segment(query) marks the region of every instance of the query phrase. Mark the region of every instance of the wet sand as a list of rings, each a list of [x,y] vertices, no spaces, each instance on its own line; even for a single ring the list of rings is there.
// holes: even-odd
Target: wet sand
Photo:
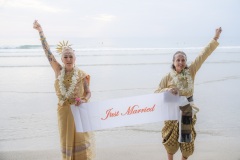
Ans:
[[[139,144],[123,144],[118,140],[113,140],[114,137],[108,138],[107,134],[102,140],[105,139],[108,141],[112,140],[118,143],[114,145],[106,143],[98,144],[101,142],[97,141],[96,156],[95,160],[142,160],[146,159],[153,160],[164,160],[168,159],[163,146],[158,140],[154,143]],[[240,160],[240,154],[239,150],[240,142],[235,139],[229,137],[225,137],[210,135],[197,135],[202,137],[196,140],[196,146],[194,155],[188,158],[194,160],[218,160],[222,159],[235,160]],[[38,160],[61,160],[61,155],[58,149],[52,150],[37,150],[29,151],[31,150],[23,151],[0,152],[0,159],[5,160],[33,160],[31,159]],[[180,149],[174,157],[180,160],[181,156]],[[141,138],[145,139],[146,134],[144,137],[137,136],[140,142]],[[115,138],[120,137],[116,135]],[[205,137],[208,140],[204,140]],[[152,137],[156,137],[156,135]]]
[[[57,99],[53,88],[54,78],[53,71],[48,67],[2,67],[0,69],[2,78],[0,80],[0,121],[0,160],[61,160],[57,123],[56,107]],[[211,56],[198,72],[195,83],[194,102],[200,109],[196,126],[197,135],[194,155],[188,159],[192,160],[240,160],[240,114],[239,84],[240,76],[237,69],[240,65],[239,60],[239,52],[223,52],[223,51]],[[99,101],[108,99],[133,96],[153,93],[157,87],[161,78],[164,74],[168,72],[170,64],[154,64],[157,61],[166,59],[165,54],[157,56],[137,56],[140,64],[134,65],[124,65],[86,66],[81,68],[90,74],[92,79],[91,84],[92,97],[90,101]],[[161,133],[162,123],[157,124],[147,124],[139,126],[133,126],[101,131],[96,131],[96,160],[166,160],[167,158],[164,147],[161,143]],[[141,65],[142,61],[151,58],[152,65]],[[181,154],[179,149],[174,158],[180,160]],[[130,59],[129,57],[122,57],[123,60]],[[190,55],[189,59],[197,55]],[[132,77],[126,77],[126,75],[132,75]],[[87,57],[92,60],[92,56]],[[114,58],[118,60],[119,56]]]

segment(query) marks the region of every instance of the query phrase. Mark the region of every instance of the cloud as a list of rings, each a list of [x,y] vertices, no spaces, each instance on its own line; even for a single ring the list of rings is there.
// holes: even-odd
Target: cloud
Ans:
[[[91,17],[96,20],[103,21],[111,21],[115,19],[116,17],[117,16],[106,14],[101,14],[99,15]]]
[[[95,15],[87,15],[78,17],[79,20],[90,21],[97,21],[104,22],[108,22],[112,21],[116,19],[116,16],[108,14],[99,14]]]
[[[45,4],[40,1],[34,0],[20,0],[22,1],[16,0],[10,0],[6,1],[2,0],[0,4],[2,5],[0,6],[6,8],[23,9],[27,8],[29,9],[41,11],[57,13],[58,12],[65,12],[68,10],[49,6],[50,5]]]

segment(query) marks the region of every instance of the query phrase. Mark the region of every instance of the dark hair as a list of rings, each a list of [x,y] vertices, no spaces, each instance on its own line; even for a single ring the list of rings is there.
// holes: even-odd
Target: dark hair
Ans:
[[[173,56],[173,60],[172,60],[174,63],[175,57],[177,54],[181,54],[185,56],[187,62],[187,55],[182,51],[177,51]],[[173,63],[171,66],[171,68],[175,70],[175,67]],[[186,65],[185,69],[187,69],[189,67]]]

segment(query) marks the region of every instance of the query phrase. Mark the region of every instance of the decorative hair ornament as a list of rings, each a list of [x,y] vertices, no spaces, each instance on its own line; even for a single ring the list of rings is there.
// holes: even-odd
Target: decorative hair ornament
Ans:
[[[58,47],[56,48],[58,53],[61,54],[62,54],[65,49],[69,49],[73,51],[71,52],[75,51],[70,47],[72,45],[68,44],[68,41],[65,42],[65,41],[62,42],[58,42],[60,43],[56,46]]]

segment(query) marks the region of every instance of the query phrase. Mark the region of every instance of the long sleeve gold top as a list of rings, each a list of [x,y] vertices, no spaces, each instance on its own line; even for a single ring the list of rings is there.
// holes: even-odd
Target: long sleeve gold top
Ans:
[[[190,65],[187,69],[185,69],[180,73],[178,73],[174,70],[173,70],[163,77],[160,83],[158,89],[154,92],[157,93],[162,92],[167,90],[170,88],[178,88],[179,90],[179,95],[189,97],[193,95],[194,87],[194,82],[195,76],[197,72],[200,68],[201,66],[207,58],[217,47],[219,44],[218,42],[213,39],[210,42],[201,52],[198,56]]]

